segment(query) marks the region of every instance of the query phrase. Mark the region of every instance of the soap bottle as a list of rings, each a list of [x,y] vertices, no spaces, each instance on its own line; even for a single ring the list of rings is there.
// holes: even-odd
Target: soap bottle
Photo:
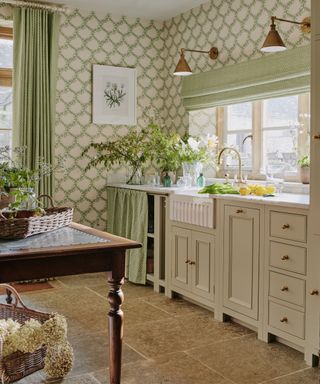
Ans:
[[[166,187],[171,187],[171,179],[168,173],[167,171],[163,179],[163,186]]]
[[[205,185],[205,176],[204,178],[203,173],[200,173],[200,174],[197,179],[196,183],[198,187],[204,187]]]

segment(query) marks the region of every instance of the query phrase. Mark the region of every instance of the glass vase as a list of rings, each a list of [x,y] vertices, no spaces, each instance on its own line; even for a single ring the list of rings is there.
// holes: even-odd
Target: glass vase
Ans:
[[[126,178],[126,184],[133,185],[140,185],[144,184],[144,177],[142,168],[138,168],[130,167],[129,166],[128,171]]]
[[[196,186],[197,184],[197,180],[200,175],[201,172],[202,174],[203,164],[200,162],[192,162],[188,163],[188,162],[182,164],[183,172],[183,176],[185,180],[191,180],[191,186]]]

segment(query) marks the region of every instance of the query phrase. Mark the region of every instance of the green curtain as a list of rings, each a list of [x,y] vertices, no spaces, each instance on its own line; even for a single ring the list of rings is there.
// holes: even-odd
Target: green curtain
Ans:
[[[181,94],[185,108],[188,110],[193,110],[217,106],[229,105],[231,104],[269,98],[292,95],[302,93],[309,92],[310,88],[310,59],[311,57],[310,46],[302,46],[282,52],[265,55],[261,58],[251,60],[193,75],[183,79]]]
[[[142,243],[143,247],[139,249],[130,250],[127,254],[126,265],[126,276],[131,282],[141,284],[146,284],[147,246],[148,207],[148,198],[146,193],[144,192],[121,188],[108,187],[107,190],[107,223],[107,231],[116,235],[128,238]]]
[[[26,166],[31,169],[36,168],[40,159],[53,165],[54,161],[54,133],[56,77],[58,50],[58,40],[60,20],[59,14],[44,10],[28,8],[14,8],[13,13],[14,46],[13,71],[13,140],[14,146],[27,146]],[[40,195],[44,193],[52,195],[54,190],[53,181],[53,174],[48,177],[42,177],[38,184],[37,191]]]

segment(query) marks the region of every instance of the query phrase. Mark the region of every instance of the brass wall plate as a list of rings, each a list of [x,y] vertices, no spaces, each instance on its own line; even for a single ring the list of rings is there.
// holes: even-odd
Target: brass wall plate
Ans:
[[[214,47],[210,49],[209,53],[209,57],[213,60],[217,59],[217,58],[219,54],[219,52],[217,48],[215,47]]]

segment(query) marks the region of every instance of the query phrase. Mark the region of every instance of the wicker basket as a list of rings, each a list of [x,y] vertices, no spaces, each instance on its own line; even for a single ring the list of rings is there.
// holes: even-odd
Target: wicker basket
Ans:
[[[2,356],[2,342],[0,338],[0,382],[6,384],[14,382],[23,378],[44,367],[44,359],[46,352],[45,346],[32,353],[15,352],[5,357]],[[28,320],[35,319],[42,323],[49,319],[51,315],[47,313],[40,312],[30,309],[25,306],[16,290],[8,284],[0,284],[0,288],[4,288],[6,290],[11,292],[14,299],[13,304],[0,304],[0,319],[12,319],[17,321],[23,325]]]
[[[10,218],[11,212],[2,212],[0,219],[0,239],[22,239],[34,235],[54,230],[68,225],[72,222],[73,216],[73,208],[65,207],[58,208],[54,207],[52,199],[50,196],[44,195],[42,197],[46,197],[50,200],[53,207],[45,209],[45,215],[41,216],[33,216],[34,212],[32,211],[18,211],[13,218]]]

